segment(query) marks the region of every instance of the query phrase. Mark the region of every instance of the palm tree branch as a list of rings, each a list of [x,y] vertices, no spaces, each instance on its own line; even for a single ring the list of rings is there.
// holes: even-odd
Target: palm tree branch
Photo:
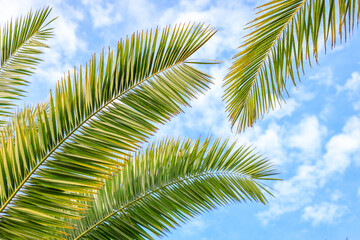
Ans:
[[[259,155],[253,153],[250,148],[243,146],[237,149],[234,143],[227,148],[227,141],[221,142],[217,140],[211,145],[211,139],[206,139],[204,143],[200,143],[200,138],[196,141],[185,141],[166,139],[156,144],[150,145],[144,154],[136,155],[121,172],[114,176],[98,194],[85,218],[81,220],[72,222],[79,227],[70,231],[68,239],[91,238],[99,235],[90,235],[103,227],[104,222],[111,225],[116,219],[115,215],[124,213],[123,218],[128,218],[130,223],[132,218],[132,209],[140,208],[144,209],[152,204],[162,206],[161,201],[166,201],[167,193],[177,191],[184,192],[197,184],[204,185],[220,179],[234,178],[239,180],[238,183],[245,181],[243,187],[246,188],[246,182],[253,184],[261,189],[250,188],[241,190],[242,194],[241,200],[246,199],[260,201],[265,204],[267,200],[260,190],[264,190],[267,194],[272,194],[257,180],[277,180],[272,175],[277,174],[269,163]],[[218,203],[221,198],[214,197],[213,201]],[[239,193],[239,189],[235,187],[233,191]],[[156,202],[149,203],[155,196]],[[169,204],[176,200],[171,198],[168,203]],[[173,223],[175,219],[168,218]],[[142,224],[144,228],[151,229]],[[169,213],[163,212],[165,216]],[[228,196],[229,192],[223,196]],[[213,196],[209,193],[208,197]]]
[[[355,0],[340,0],[337,5],[334,0],[273,0],[259,7],[258,16],[250,24],[248,28],[252,31],[246,36],[239,53],[235,55],[233,64],[230,68],[229,72],[225,79],[224,86],[226,87],[224,97],[226,101],[226,107],[232,126],[237,125],[237,130],[242,131],[249,126],[253,126],[257,119],[266,114],[269,110],[279,106],[283,103],[285,92],[288,96],[286,86],[289,77],[296,86],[295,75],[300,79],[300,67],[304,75],[304,61],[308,61],[310,68],[312,57],[317,62],[320,49],[318,40],[321,33],[323,34],[325,50],[326,53],[327,39],[331,39],[332,47],[335,46],[337,33],[340,35],[340,40],[348,38],[360,16],[359,2]],[[335,13],[336,5],[339,11]]]
[[[157,188],[148,192],[125,205],[119,208],[112,213],[108,215],[90,227],[85,231],[73,240],[77,240],[84,236],[89,232],[93,230],[98,226],[120,212],[125,212],[126,214],[126,209],[127,209],[144,199],[166,188],[172,189],[171,188],[172,186],[176,186],[182,182],[186,182],[189,181],[203,177],[212,176],[210,175],[219,176],[224,176],[229,175],[242,176],[241,174],[237,174],[224,172],[206,172],[195,175],[186,177],[164,185]],[[272,195],[269,191],[266,192]],[[264,190],[266,190],[265,187]]]

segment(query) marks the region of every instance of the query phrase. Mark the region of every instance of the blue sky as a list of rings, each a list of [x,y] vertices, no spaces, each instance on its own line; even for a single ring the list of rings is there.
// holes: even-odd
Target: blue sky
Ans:
[[[119,39],[135,31],[189,21],[205,22],[220,30],[194,58],[223,60],[224,64],[202,69],[215,77],[215,85],[204,95],[199,97],[185,113],[176,117],[166,125],[161,127],[155,138],[167,136],[182,137],[193,137],[213,135],[236,140],[241,144],[245,142],[251,144],[278,165],[284,180],[273,185],[276,197],[266,206],[251,203],[230,205],[205,214],[176,230],[166,239],[244,239],[259,240],[300,239],[339,240],[348,238],[352,240],[360,239],[360,181],[359,177],[360,167],[360,47],[360,34],[356,32],[350,41],[319,57],[319,65],[314,64],[312,69],[308,68],[297,88],[289,85],[290,97],[285,105],[277,109],[261,120],[254,127],[239,135],[231,131],[221,100],[222,92],[221,81],[231,63],[230,58],[236,53],[236,49],[245,33],[243,26],[254,17],[254,7],[263,1],[233,1],[229,0],[215,1],[206,0],[160,1],[135,0],[121,1],[57,1],[51,1],[54,8],[52,15],[59,17],[54,24],[56,36],[49,42],[51,47],[44,56],[44,60],[34,76],[29,79],[31,83],[27,102],[34,103],[47,99],[49,91],[66,71],[87,62],[92,52],[99,53],[103,47],[114,46]],[[11,17],[26,13],[30,8],[34,9],[45,6],[50,2],[37,0],[21,1],[15,0],[7,1],[0,0],[0,22],[3,23]]]

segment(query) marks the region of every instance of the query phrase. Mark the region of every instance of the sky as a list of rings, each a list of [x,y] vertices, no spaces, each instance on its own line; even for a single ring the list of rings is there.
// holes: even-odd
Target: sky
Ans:
[[[51,4],[53,8],[52,16],[59,18],[53,23],[55,37],[49,41],[50,48],[43,57],[44,61],[40,65],[35,75],[29,78],[31,82],[26,102],[33,104],[48,98],[49,91],[65,72],[88,61],[92,53],[98,53],[105,47],[114,46],[120,38],[139,30],[192,21],[204,22],[218,29],[218,32],[193,58],[222,60],[223,64],[201,69],[215,77],[215,83],[210,90],[193,102],[191,108],[185,109],[185,113],[174,118],[167,124],[161,127],[155,138],[159,139],[166,136],[195,138],[211,136],[234,139],[240,144],[245,142],[252,145],[277,165],[283,180],[270,185],[275,189],[275,198],[271,198],[267,206],[254,203],[239,203],[219,208],[195,218],[190,222],[173,231],[166,239],[178,240],[187,239],[214,240],[218,239],[275,240],[283,239],[302,240],[331,240],[360,239],[360,181],[359,177],[360,169],[360,50],[360,34],[356,30],[350,41],[337,47],[326,55],[322,52],[319,58],[319,64],[306,69],[306,73],[297,87],[288,86],[290,96],[282,107],[274,110],[243,133],[237,134],[232,131],[226,116],[224,104],[221,100],[223,93],[221,83],[231,63],[231,59],[246,33],[243,26],[255,17],[254,8],[263,2],[246,0],[182,0],[178,1],[156,0],[99,1],[93,0],[70,1],[60,0],[51,1],[35,0],[18,1],[0,0],[0,23],[26,13],[31,9],[37,9]]]

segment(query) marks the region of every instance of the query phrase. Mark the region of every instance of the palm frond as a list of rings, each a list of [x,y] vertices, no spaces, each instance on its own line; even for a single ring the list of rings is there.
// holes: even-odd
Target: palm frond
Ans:
[[[159,29],[135,34],[119,42],[115,54],[110,50],[106,57],[103,52],[97,62],[95,54],[85,69],[76,70],[62,79],[50,97],[48,110],[32,115],[30,111],[28,117],[16,120],[14,136],[2,139],[0,151],[1,160],[0,165],[0,200],[1,204],[0,237],[8,238],[23,237],[34,239],[62,239],[65,232],[59,229],[68,226],[65,218],[79,218],[91,199],[88,195],[94,193],[103,186],[104,181],[120,169],[131,152],[135,151],[145,140],[157,130],[157,126],[182,111],[182,106],[187,106],[190,100],[206,89],[211,82],[209,76],[195,69],[186,60],[209,39],[215,32],[211,29],[200,24],[177,25],[172,31],[169,26],[160,33]]]
[[[225,80],[224,85],[226,89],[224,97],[227,103],[226,108],[233,126],[237,124],[237,130],[242,131],[247,127],[253,125],[255,121],[271,109],[282,104],[286,90],[286,84],[289,77],[295,85],[297,80],[304,71],[304,62],[308,62],[311,67],[311,60],[317,60],[320,49],[330,41],[333,48],[337,38],[346,40],[350,35],[355,24],[359,22],[360,10],[360,4],[358,0],[273,0],[259,7],[258,16],[248,25],[251,33],[247,35],[239,53],[235,56],[235,60]],[[323,42],[318,40],[322,38]]]
[[[32,74],[36,65],[42,60],[38,57],[42,52],[42,48],[48,47],[45,43],[46,40],[52,36],[52,29],[48,25],[55,19],[48,21],[48,19],[51,9],[47,7],[37,11],[34,14],[31,10],[25,17],[21,17],[7,23],[0,31],[0,126],[6,122],[5,119],[12,115],[12,106],[15,105],[13,101],[18,99],[24,95],[23,86],[28,84],[26,77]]]
[[[87,213],[86,217],[73,223],[77,226],[75,230],[70,230],[68,239],[152,239],[151,235],[164,236],[173,228],[193,217],[220,206],[235,202],[252,201],[266,203],[266,194],[271,194],[264,185],[265,180],[276,180],[273,176],[277,174],[272,165],[258,153],[254,153],[253,149],[244,146],[237,148],[235,143],[229,146],[228,141],[224,141],[207,139],[203,142],[199,139],[195,141],[187,140],[182,141],[170,139],[166,139],[160,142],[150,145],[147,150],[134,156],[123,170],[107,181],[105,187],[98,192]]]

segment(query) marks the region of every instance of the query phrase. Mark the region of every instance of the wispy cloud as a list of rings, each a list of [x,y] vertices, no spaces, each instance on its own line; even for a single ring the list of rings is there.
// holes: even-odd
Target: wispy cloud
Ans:
[[[322,67],[324,68],[321,68],[313,75],[308,78],[311,80],[317,81],[316,82],[316,83],[321,84],[327,86],[333,86],[334,83],[333,78],[333,72],[331,68],[327,67]]]
[[[310,116],[302,119],[300,123],[295,127],[290,130],[290,135],[288,143],[288,146],[294,148],[301,150],[302,158],[307,159],[311,159],[315,157],[320,153],[322,145],[322,141],[327,132],[326,127],[320,124],[318,118],[314,116]]]
[[[84,5],[89,11],[92,19],[93,27],[96,28],[107,26],[110,26],[122,21],[124,19],[123,18],[121,14],[117,9],[115,3],[112,3],[99,0],[81,0]]]
[[[360,86],[360,76],[359,72],[354,72],[351,74],[351,78],[349,78],[343,86],[339,85],[337,85],[337,91],[340,92],[345,91],[349,94],[356,94],[359,92]]]
[[[330,203],[326,202],[322,202],[322,203],[309,206],[305,208],[303,213],[302,218],[307,221],[311,221],[313,225],[317,225],[321,223],[330,224],[334,223],[340,219],[345,213],[347,209],[346,206]]]
[[[201,233],[208,227],[208,224],[200,217],[194,219],[193,220],[184,226],[182,228],[182,233],[184,233],[184,235],[188,237],[192,237],[202,235]]]

